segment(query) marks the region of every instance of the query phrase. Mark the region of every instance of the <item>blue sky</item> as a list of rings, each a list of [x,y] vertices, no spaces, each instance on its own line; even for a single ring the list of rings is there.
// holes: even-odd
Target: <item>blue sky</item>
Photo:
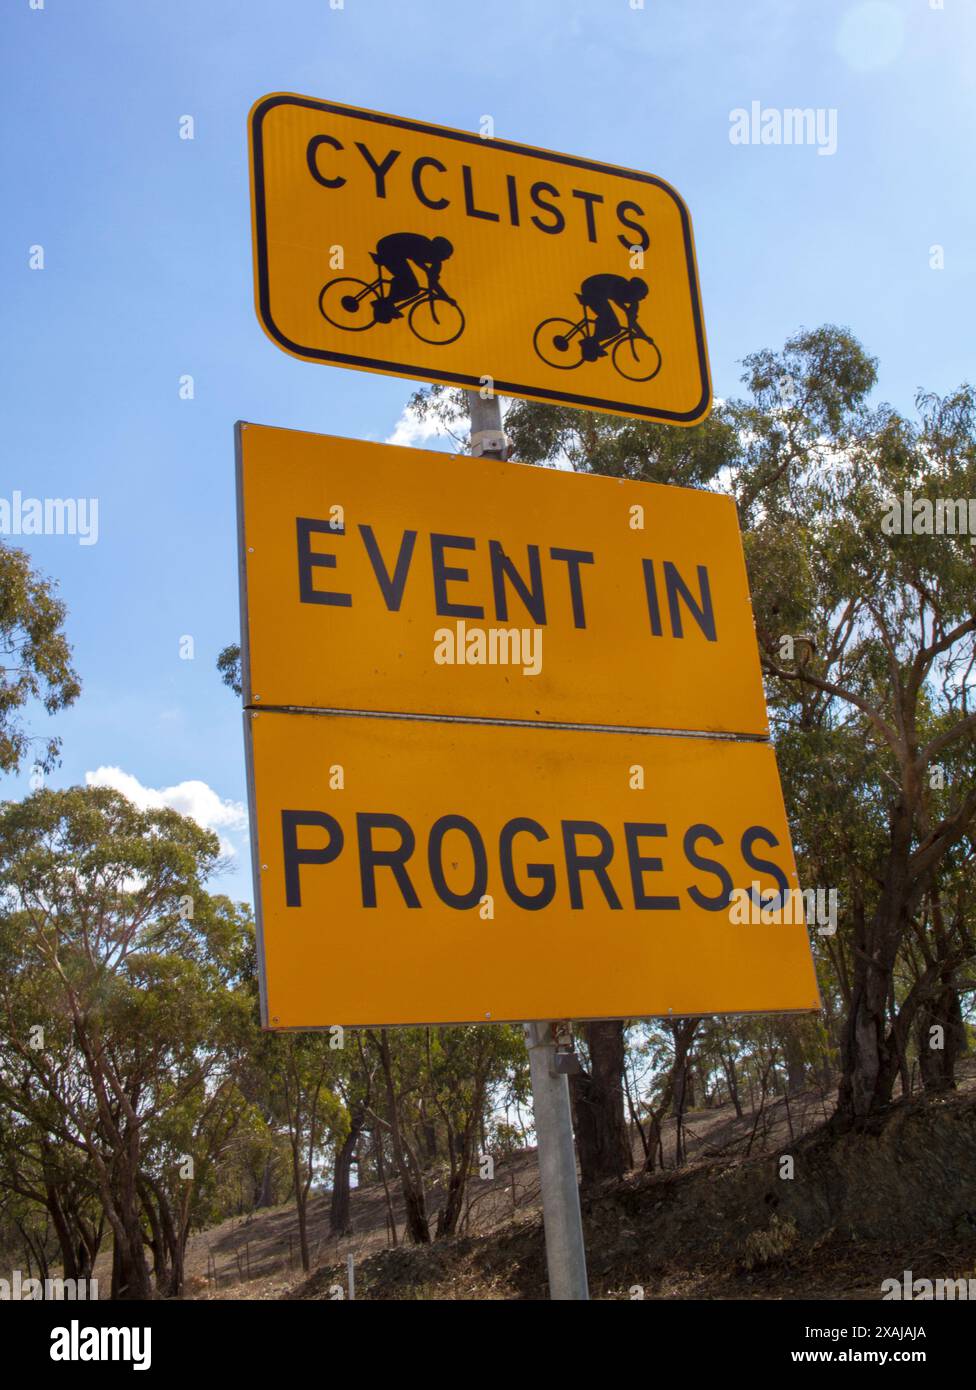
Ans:
[[[971,376],[976,204],[971,168],[976,122],[971,95],[976,12],[970,0],[738,0],[644,0],[498,0],[491,6],[448,0],[265,0],[49,0],[5,1],[0,22],[5,138],[0,155],[5,196],[0,245],[4,315],[0,495],[99,498],[98,544],[63,535],[23,538],[37,565],[60,583],[84,691],[76,707],[52,720],[32,718],[36,733],[56,724],[65,753],[52,785],[82,781],[97,769],[138,796],[154,791],[217,827],[234,853],[223,890],[250,899],[250,875],[240,807],[245,798],[240,712],[214,670],[215,653],[238,634],[232,423],[237,419],[361,438],[390,438],[413,387],[410,382],[299,362],[275,348],[260,329],[252,306],[246,115],[258,95],[285,89],[472,130],[490,113],[497,136],[648,170],[675,184],[692,210],[716,396],[735,393],[743,355],[827,320],[848,325],[881,360],[881,396],[908,411],[918,387],[946,391]],[[824,157],[813,147],[732,145],[729,113],[751,105],[836,109],[837,153]],[[0,794],[16,798],[29,790],[28,776],[6,778]],[[29,269],[29,247],[44,246],[44,270]],[[182,115],[194,116],[195,139],[178,138]],[[194,400],[178,397],[183,375],[194,377]],[[944,248],[944,270],[929,266],[934,245]],[[183,636],[193,637],[194,660],[180,659]]]

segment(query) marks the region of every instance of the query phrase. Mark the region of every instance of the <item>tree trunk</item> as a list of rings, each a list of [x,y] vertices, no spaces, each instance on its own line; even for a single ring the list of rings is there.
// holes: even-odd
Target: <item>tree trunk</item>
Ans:
[[[680,1120],[688,1109],[694,1108],[694,1089],[693,1078],[687,1054],[679,1061],[675,1061],[675,1076],[674,1097],[672,1111],[673,1117]]]
[[[699,1018],[682,1020],[672,1025],[672,1031],[675,1041],[675,1054],[672,1068],[673,1084],[673,1113],[675,1120],[675,1167],[681,1167],[685,1158],[685,1150],[683,1130],[683,1118],[689,1103],[694,1101],[689,1088],[690,1074],[689,1066],[691,1050]]]
[[[112,1300],[149,1301],[152,1297],[151,1278],[145,1257],[140,1220],[129,1217],[123,1224],[124,1228],[121,1240],[116,1232],[113,1248]]]
[[[722,1054],[722,1060],[723,1068],[729,1088],[730,1098],[733,1104],[737,1118],[741,1119],[743,1115],[734,1056]]]
[[[387,1096],[388,1114],[394,1161],[399,1175],[406,1212],[407,1231],[415,1244],[429,1244],[431,1239],[426,1199],[420,1167],[401,1130],[387,1030],[381,1028],[379,1048]]]
[[[804,1055],[802,1039],[799,1032],[798,1022],[787,1022],[783,1043],[783,1051],[786,1068],[786,1094],[793,1096],[801,1094],[806,1087],[806,1063]]]
[[[146,1259],[142,1225],[142,1212],[136,1187],[136,1170],[127,1164],[120,1164],[117,1189],[111,1201],[112,1210],[110,1214],[114,1238],[113,1249],[112,1298],[146,1302],[152,1298],[151,1277]],[[132,1158],[138,1158],[138,1144],[131,1139],[125,1144]]]
[[[450,1175],[447,1187],[445,1204],[438,1214],[436,1229],[437,1238],[449,1236],[455,1233],[463,1208],[464,1196],[467,1184],[467,1173],[458,1170]]]
[[[899,1069],[899,1052],[888,1032],[888,1005],[897,953],[907,933],[913,908],[921,896],[921,885],[909,881],[908,862],[911,850],[912,818],[902,800],[891,815],[891,840],[879,903],[871,919],[855,926],[854,967],[851,998],[842,1045],[842,1070],[836,1119],[844,1128],[889,1105]]]
[[[52,1219],[61,1252],[63,1273],[65,1279],[77,1279],[81,1277],[79,1269],[74,1238],[60,1200],[56,1185],[46,1182],[47,1207]]]
[[[687,1051],[680,1058],[676,1056],[674,1065],[675,1077],[672,1115],[675,1121],[675,1168],[683,1166],[686,1155],[684,1136],[684,1115],[688,1106],[690,1087],[689,1063]]]
[[[308,1189],[302,1179],[301,1170],[301,1158],[297,1147],[293,1139],[292,1145],[293,1153],[293,1179],[300,1246],[300,1254],[303,1270],[308,1273],[311,1267],[307,1228],[307,1207]]]
[[[149,1246],[153,1254],[153,1276],[157,1292],[161,1291],[167,1283],[168,1273],[167,1247],[151,1190],[148,1183],[144,1177],[140,1177],[139,1189],[143,1207],[150,1229],[151,1235]]]
[[[150,1185],[156,1197],[160,1223],[167,1254],[168,1270],[164,1290],[167,1296],[178,1297],[183,1293],[186,1239],[188,1235],[188,1221],[174,1213],[167,1192],[154,1180]],[[189,1197],[187,1194],[182,1205],[189,1210]]]
[[[839,1115],[849,1120],[863,1117],[880,1106],[883,1072],[888,1056],[885,1044],[886,1018],[887,978],[875,961],[863,962],[859,956],[855,962],[855,979],[850,1010],[842,1048],[842,1073],[838,1104]]]
[[[637,1131],[640,1140],[643,1153],[643,1157],[645,1164],[650,1153],[650,1149],[647,1134],[640,1120],[636,1105],[632,1093],[629,1078],[625,1067],[623,1079],[626,1100],[631,1123]]]
[[[341,1236],[350,1233],[352,1228],[350,1215],[351,1193],[351,1168],[355,1152],[365,1120],[365,1115],[354,1111],[351,1115],[351,1129],[346,1139],[335,1155],[330,1213],[330,1235]]]
[[[581,1172],[581,1185],[585,1187],[610,1179],[618,1179],[632,1167],[633,1162],[624,1109],[623,1073],[624,1069],[624,1024],[619,1019],[586,1023],[585,1028],[590,1060],[590,1071],[571,1076],[570,1081],[574,1126]]]
[[[700,1021],[698,1017],[680,1020],[668,1025],[675,1042],[675,1056],[657,1108],[651,1112],[649,1127],[649,1153],[644,1165],[644,1171],[653,1172],[658,1163],[664,1169],[664,1155],[662,1133],[662,1120],[672,1105],[678,1075],[683,1069],[685,1060]]]
[[[104,1213],[100,1214],[98,1227],[86,1222],[79,1212],[74,1212],[74,1223],[78,1231],[77,1264],[79,1277],[88,1280],[93,1277],[94,1266],[101,1244],[104,1232]]]
[[[479,1077],[468,1123],[458,1139],[448,1130],[450,1165],[445,1204],[438,1215],[436,1233],[438,1238],[454,1234],[463,1211],[465,1194],[474,1154],[476,1128],[484,1105],[483,1085]]]
[[[959,995],[952,985],[944,987],[932,998],[921,1005],[916,1019],[919,1060],[923,1087],[928,1092],[948,1091],[955,1088],[955,1066],[961,1052],[965,1051],[966,1037]],[[932,1030],[937,1027],[941,1029],[941,1048],[932,1044],[940,1040]]]
[[[386,1167],[383,1154],[383,1136],[378,1124],[373,1130],[373,1153],[378,1175],[384,1191],[391,1242],[395,1248],[398,1244],[398,1238],[396,1218],[389,1185],[386,1174]]]
[[[45,1251],[45,1238],[34,1238],[23,1224],[19,1221],[15,1221],[22,1240],[26,1256],[27,1272],[28,1278],[33,1278],[31,1258],[32,1254],[37,1263],[38,1273],[37,1277],[43,1282],[47,1281],[50,1276],[48,1259]]]
[[[265,1159],[260,1186],[254,1204],[256,1210],[273,1206],[273,1155],[270,1151]]]

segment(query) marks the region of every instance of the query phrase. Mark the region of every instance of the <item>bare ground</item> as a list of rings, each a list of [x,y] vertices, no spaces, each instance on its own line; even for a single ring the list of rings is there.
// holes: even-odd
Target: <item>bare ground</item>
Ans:
[[[976,1278],[976,1072],[971,1063],[959,1090],[946,1098],[916,1098],[897,1105],[868,1132],[839,1137],[823,1129],[835,1097],[812,1092],[737,1119],[731,1106],[695,1112],[684,1120],[688,1162],[681,1170],[632,1175],[582,1199],[592,1296],[700,1299],[879,1299],[882,1280],[912,1270],[917,1278]],[[191,1238],[187,1254],[187,1297],[330,1300],[346,1294],[346,1256],[354,1256],[357,1299],[532,1299],[546,1296],[544,1248],[534,1149],[497,1164],[492,1182],[471,1181],[466,1219],[460,1236],[422,1248],[404,1244],[403,1207],[391,1183],[398,1244],[393,1248],[384,1190],[377,1184],[353,1191],[353,1235],[337,1240],[328,1235],[328,1193],[310,1202],[311,1276],[301,1271],[294,1208],[287,1206],[228,1221]],[[665,1160],[673,1162],[674,1124],[665,1133]],[[793,1155],[794,1177],[783,1177],[782,1156]],[[439,1207],[438,1182],[431,1180],[430,1209]]]

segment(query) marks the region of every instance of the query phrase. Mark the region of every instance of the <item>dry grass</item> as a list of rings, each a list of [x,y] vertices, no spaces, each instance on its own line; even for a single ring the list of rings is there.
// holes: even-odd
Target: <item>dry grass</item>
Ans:
[[[786,1102],[781,1098],[737,1120],[730,1105],[685,1116],[686,1164],[681,1170],[633,1177],[583,1200],[592,1291],[597,1298],[630,1298],[636,1286],[649,1298],[879,1298],[881,1280],[906,1268],[947,1277],[961,1277],[976,1261],[976,1208],[971,1230],[966,1219],[930,1238],[925,1232],[938,1226],[939,1215],[889,1211],[891,1234],[874,1230],[869,1240],[829,1224],[816,1202],[817,1182],[833,1182],[836,1163],[851,1167],[849,1201],[864,1201],[855,1186],[864,1155],[855,1141],[846,1150],[818,1134],[833,1108],[834,1096],[811,1092]],[[392,1184],[399,1245],[392,1247],[384,1191],[377,1185],[355,1190],[352,1199],[353,1235],[337,1240],[328,1235],[328,1194],[317,1196],[309,1206],[313,1275],[301,1271],[294,1208],[287,1206],[232,1220],[191,1238],[187,1254],[188,1298],[333,1299],[345,1287],[347,1255],[354,1256],[358,1297],[369,1299],[525,1299],[545,1296],[544,1248],[534,1150],[497,1164],[492,1183],[472,1181],[465,1229],[459,1237],[427,1247],[405,1246],[402,1205]],[[890,1159],[876,1155],[892,1186],[878,1201],[897,1202],[899,1176],[940,1161],[937,1153],[913,1155],[910,1144],[927,1144],[922,1130],[909,1139],[895,1122]],[[946,1102],[909,1104],[905,1112],[930,1115],[936,1128],[949,1113],[976,1114],[976,1065],[968,1064],[959,1091]],[[775,1211],[784,1187],[776,1181],[775,1161],[784,1150],[806,1155],[810,1182],[791,1184],[782,1211]],[[663,1136],[666,1162],[673,1162],[675,1124],[668,1122]],[[429,1204],[436,1211],[439,1193],[432,1183]],[[894,1234],[901,1224],[911,1234],[900,1240]],[[635,1140],[635,1164],[642,1163],[643,1152]],[[931,1144],[943,1143],[933,1128]]]

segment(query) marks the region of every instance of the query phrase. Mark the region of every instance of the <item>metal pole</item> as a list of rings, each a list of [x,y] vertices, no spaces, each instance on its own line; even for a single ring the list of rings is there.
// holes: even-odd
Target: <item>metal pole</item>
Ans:
[[[492,394],[483,397],[479,391],[468,390],[466,394],[471,425],[471,452],[473,456],[506,459],[508,452],[508,440],[503,429],[499,398]]]
[[[543,1207],[550,1298],[554,1300],[589,1300],[588,1287],[567,1076],[556,1072],[553,1026],[550,1022],[531,1022],[524,1025],[530,1064],[534,1118]]]
[[[530,1064],[534,1119],[543,1208],[550,1299],[554,1300],[589,1300],[588,1287],[567,1076],[556,1072],[554,1025],[550,1022],[526,1022],[524,1029]],[[484,398],[479,392],[467,391],[471,424],[471,451],[474,456],[507,459],[509,444],[502,426],[500,402],[493,394]]]

